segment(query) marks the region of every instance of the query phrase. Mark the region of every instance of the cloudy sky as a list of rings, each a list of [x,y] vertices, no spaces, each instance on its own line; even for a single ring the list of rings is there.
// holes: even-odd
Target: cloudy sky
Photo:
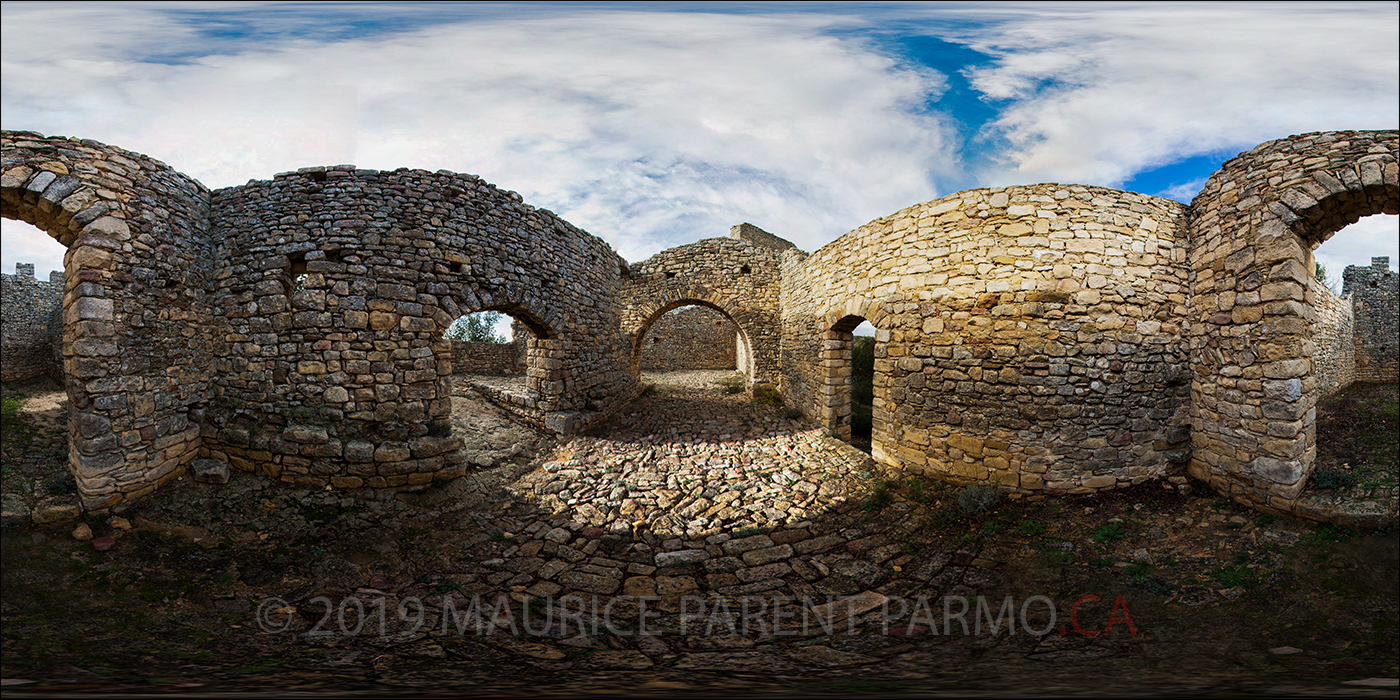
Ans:
[[[474,173],[600,236],[630,261],[751,222],[811,251],[865,222],[918,202],[972,187],[1047,182],[1094,184],[1189,200],[1222,161],[1267,140],[1312,130],[1397,128],[1400,117],[1400,3],[1157,3],[713,4],[41,3],[3,2],[0,53],[2,127],[95,139],[153,156],[217,189],[309,165],[350,163],[371,168],[413,167]],[[1396,217],[1371,217],[1329,241],[1318,257],[1338,277],[1345,266],[1387,254],[1398,263]],[[0,269],[11,273],[18,261],[36,262],[40,278],[62,265],[62,249],[27,226],[6,220]]]

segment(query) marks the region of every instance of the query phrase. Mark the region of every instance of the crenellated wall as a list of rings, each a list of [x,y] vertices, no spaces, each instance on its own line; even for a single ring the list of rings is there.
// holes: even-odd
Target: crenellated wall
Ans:
[[[1348,266],[1343,273],[1343,290],[1351,299],[1355,317],[1354,346],[1355,380],[1368,382],[1395,382],[1400,375],[1400,323],[1400,275],[1390,270],[1388,257],[1373,257],[1369,267]]]
[[[19,381],[41,376],[50,376],[62,380],[61,353],[55,354],[54,347],[57,340],[55,330],[61,335],[63,288],[61,273],[56,281],[41,281],[34,278],[34,264],[17,263],[15,275],[0,274],[0,359],[0,381]]]

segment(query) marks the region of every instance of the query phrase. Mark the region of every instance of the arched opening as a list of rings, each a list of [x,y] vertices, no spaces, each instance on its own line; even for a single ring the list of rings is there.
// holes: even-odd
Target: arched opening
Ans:
[[[1361,499],[1375,498],[1380,490],[1394,488],[1400,451],[1400,432],[1395,409],[1400,397],[1397,381],[1397,310],[1400,306],[1397,264],[1400,260],[1400,216],[1379,214],[1364,217],[1326,238],[1310,252],[1308,268],[1314,275],[1306,297],[1313,312],[1308,335],[1314,345],[1312,366],[1317,398],[1314,427],[1315,461],[1304,489],[1305,497],[1329,498],[1339,496]]]
[[[717,373],[712,379],[707,376],[700,380],[718,382],[731,393],[752,389],[753,379],[752,347],[742,326],[722,307],[712,302],[698,299],[680,299],[660,307],[640,326],[634,342],[632,366],[639,378],[650,374],[654,382],[658,373],[697,371]]]
[[[473,387],[504,405],[534,410],[539,408],[542,399],[552,394],[550,380],[559,372],[550,370],[545,350],[540,342],[550,337],[547,327],[534,314],[522,307],[503,305],[460,313],[443,331],[442,338],[451,366],[454,385]]]
[[[884,387],[875,371],[876,357],[882,354],[888,338],[863,316],[847,314],[827,330],[823,362],[828,384],[826,395],[826,425],[831,434],[868,453],[872,451],[876,433],[874,415],[877,405],[881,405]]]
[[[500,408],[541,428],[544,422],[543,413],[549,409],[560,390],[559,370],[551,368],[544,343],[550,334],[538,317],[522,307],[505,305],[460,314],[443,330],[441,344],[451,366],[451,434],[460,440],[464,461],[469,469],[493,467],[531,451],[539,435],[505,417]]]
[[[7,483],[6,493],[17,491],[40,496],[73,494],[77,488],[70,472],[70,409],[73,404],[65,378],[63,346],[66,247],[53,235],[29,223],[8,218],[0,219],[0,272],[14,270],[0,275],[0,372],[0,398],[4,403],[3,425],[0,429],[0,446],[7,475],[17,475],[24,484]]]

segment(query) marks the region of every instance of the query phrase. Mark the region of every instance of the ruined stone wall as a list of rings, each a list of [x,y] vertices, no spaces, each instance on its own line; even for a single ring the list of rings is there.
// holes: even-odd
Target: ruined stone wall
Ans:
[[[1289,512],[1315,465],[1315,404],[1321,392],[1317,374],[1316,310],[1309,300],[1308,252],[1345,226],[1373,213],[1400,213],[1400,190],[1397,186],[1397,131],[1335,131],[1300,135],[1263,144],[1224,163],[1192,202],[1190,271],[1191,275],[1189,342],[1192,376],[1192,474],[1243,502]]]
[[[642,370],[721,369],[736,369],[736,326],[721,313],[705,307],[692,307],[678,309],[663,315],[652,325],[643,341],[640,365]]]
[[[509,343],[495,343],[468,341],[450,341],[453,372],[459,374],[472,374],[498,376],[507,376],[521,374],[524,369],[524,340],[517,335],[517,340]]]
[[[527,396],[510,409],[561,434],[579,431],[631,399],[640,388],[629,370],[629,345],[620,335],[617,299],[625,264],[603,241],[471,175],[404,169],[386,172],[339,166],[306,169],[214,193],[214,223],[222,242],[218,255],[226,264],[214,289],[222,341],[214,348],[218,418],[204,434],[213,454],[241,468],[304,484],[396,486],[463,474],[457,439],[450,437],[451,346],[441,335],[454,319],[468,312],[494,310],[508,313],[531,328],[526,345]]]
[[[749,389],[759,384],[774,385],[778,384],[778,352],[781,314],[779,309],[781,278],[778,253],[770,248],[731,238],[712,238],[664,251],[631,267],[631,277],[621,290],[623,311],[622,330],[633,346],[633,371],[640,367],[642,344],[655,322],[669,311],[687,305],[705,306],[722,313],[738,327],[749,357],[739,363],[752,369],[747,374]]]
[[[208,226],[209,193],[201,184],[148,157],[89,140],[7,131],[0,135],[2,216],[27,221],[66,245],[63,324],[64,369],[70,404],[70,463],[85,507],[99,511],[147,493],[179,473],[200,452],[200,426],[208,402],[212,316],[206,292],[213,279],[215,259]]]
[[[1354,381],[1356,353],[1353,336],[1353,307],[1350,298],[1340,297],[1322,283],[1313,279],[1308,281],[1307,300],[1316,314],[1312,334],[1317,350],[1314,360],[1314,369],[1319,395],[1324,396],[1343,389]]]
[[[783,392],[837,435],[849,435],[850,332],[864,319],[876,326],[873,457],[912,473],[1000,485],[1014,491],[1083,492],[1137,483],[1183,465],[1187,438],[1185,364],[1181,332],[1186,306],[1186,207],[1170,200],[1099,188],[1050,184],[966,191],[910,207],[861,227],[806,257],[784,256]]]
[[[1400,375],[1400,349],[1397,345],[1400,334],[1400,275],[1388,269],[1389,257],[1374,257],[1370,267],[1348,266],[1343,274],[1344,292],[1352,299],[1355,322],[1354,340],[1355,380],[1367,382],[1395,382]]]
[[[61,334],[61,322],[63,291],[61,272],[57,282],[35,280],[33,264],[18,262],[15,275],[0,274],[0,381],[17,381],[43,376],[62,378],[62,372],[53,351],[55,343],[60,340],[54,336],[54,317],[59,316],[58,330]]]

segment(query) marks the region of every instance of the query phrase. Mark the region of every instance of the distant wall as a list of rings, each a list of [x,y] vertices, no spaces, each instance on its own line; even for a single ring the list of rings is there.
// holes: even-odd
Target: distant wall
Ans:
[[[45,375],[62,378],[61,355],[56,358],[53,349],[59,339],[55,337],[55,325],[60,333],[63,295],[61,276],[59,283],[35,279],[33,264],[17,263],[16,275],[0,274],[0,340],[0,381],[19,381]]]
[[[709,308],[699,306],[674,310],[662,316],[652,325],[643,341],[640,367],[644,370],[718,369],[735,369],[737,327],[722,314]]]
[[[454,374],[469,374],[499,376],[508,376],[522,373],[524,369],[523,342],[497,343],[466,341],[451,341],[452,365]]]
[[[1344,294],[1351,295],[1355,324],[1354,339],[1355,381],[1378,382],[1394,382],[1400,375],[1397,338],[1400,333],[1400,275],[1388,269],[1389,257],[1374,257],[1370,267],[1348,266],[1344,272]]]
[[[1316,314],[1312,334],[1317,349],[1313,359],[1314,365],[1314,378],[1319,395],[1325,396],[1344,388],[1354,382],[1356,365],[1353,332],[1353,307],[1351,299],[1338,296],[1323,284],[1315,280],[1309,280],[1307,292],[1309,302]]]

